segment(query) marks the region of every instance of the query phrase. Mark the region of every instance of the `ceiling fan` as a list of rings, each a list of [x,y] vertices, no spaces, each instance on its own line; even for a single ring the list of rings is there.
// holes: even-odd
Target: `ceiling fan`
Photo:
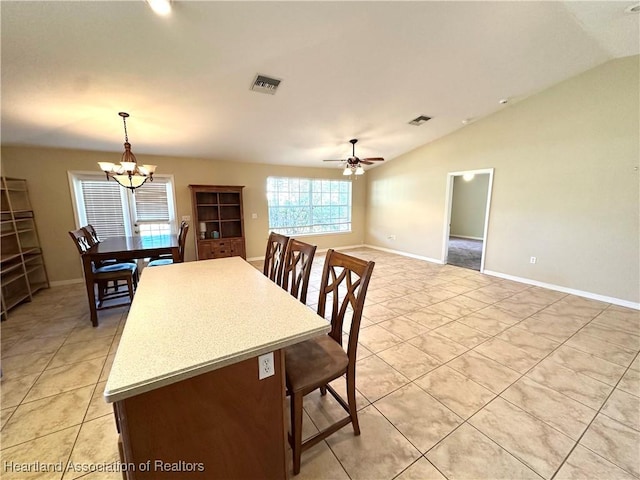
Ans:
[[[371,165],[377,161],[384,161],[384,158],[378,157],[374,157],[359,159],[355,154],[355,144],[359,141],[356,139],[351,139],[350,142],[352,145],[352,156],[348,158],[339,160],[324,160],[325,162],[334,161],[345,162],[345,169],[342,175],[351,175],[353,172],[356,175],[361,175],[365,172],[361,164],[367,165]]]

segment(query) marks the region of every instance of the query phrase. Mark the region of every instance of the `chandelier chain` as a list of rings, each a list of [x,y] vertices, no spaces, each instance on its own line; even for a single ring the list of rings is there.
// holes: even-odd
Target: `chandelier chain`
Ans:
[[[126,118],[124,115],[123,118],[125,137],[125,142],[128,143],[128,136],[126,122]]]

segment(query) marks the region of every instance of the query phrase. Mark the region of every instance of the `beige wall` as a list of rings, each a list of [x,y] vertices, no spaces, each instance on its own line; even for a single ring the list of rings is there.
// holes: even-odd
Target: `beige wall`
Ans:
[[[487,196],[489,181],[489,174],[476,174],[471,180],[467,181],[461,176],[454,176],[453,195],[451,209],[451,220],[450,235],[455,236],[470,238],[482,239],[484,235],[484,227],[486,214]]]
[[[78,254],[67,232],[75,227],[72,203],[67,172],[72,171],[99,172],[97,161],[117,161],[122,152],[115,153],[54,149],[2,147],[2,175],[27,179],[50,281],[61,281],[77,279],[82,277]],[[268,210],[266,196],[266,177],[271,176],[281,176],[343,179],[341,169],[303,168],[256,164],[243,164],[189,158],[155,157],[136,153],[140,162],[158,164],[158,173],[174,175],[178,219],[185,215],[192,215],[189,184],[244,185],[243,193],[247,257],[263,257],[268,235]],[[304,241],[318,245],[319,249],[363,244],[364,235],[364,209],[366,181],[353,181],[352,232],[338,235],[318,235],[303,237]],[[195,259],[194,232],[197,228],[192,225],[188,236],[185,260]],[[257,213],[258,219],[252,219],[252,213]]]
[[[634,302],[639,302],[639,183],[638,172],[640,136],[639,113],[639,57],[635,56],[610,62],[548,89],[432,143],[421,147],[367,173],[368,186],[366,243],[436,259],[442,258],[446,179],[449,172],[495,168],[485,263],[486,270]],[[531,256],[537,256],[538,264],[528,263]],[[388,240],[388,235],[396,235],[396,241]]]

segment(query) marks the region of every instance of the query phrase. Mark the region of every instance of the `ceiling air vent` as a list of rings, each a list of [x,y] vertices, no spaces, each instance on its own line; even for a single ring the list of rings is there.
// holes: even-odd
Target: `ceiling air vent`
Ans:
[[[432,118],[424,115],[420,115],[422,116],[417,117],[409,122],[408,122],[410,125],[419,126],[431,119]]]
[[[255,79],[251,88],[251,90],[263,93],[274,95],[281,81],[281,80],[268,77],[264,75],[258,74]]]

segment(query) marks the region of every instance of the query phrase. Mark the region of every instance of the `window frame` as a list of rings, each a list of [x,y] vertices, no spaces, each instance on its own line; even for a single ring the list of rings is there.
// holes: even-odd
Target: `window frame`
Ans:
[[[353,185],[351,180],[326,178],[282,176],[268,176],[266,180],[265,191],[267,203],[268,220],[269,230],[275,232],[290,236],[308,236],[331,235],[349,234],[353,232]],[[271,214],[272,208],[282,208],[287,206],[277,205],[272,205],[270,201],[270,195],[278,195],[278,189],[274,190],[270,189],[270,182],[276,182],[281,179],[286,180],[308,181],[310,185],[309,192],[303,192],[309,196],[308,205],[301,205],[299,201],[297,205],[290,205],[290,207],[295,209],[306,208],[309,212],[309,218],[313,220],[313,208],[323,207],[347,208],[347,222],[316,223],[312,223],[302,226],[296,226],[276,227],[272,226],[272,221]],[[339,191],[341,184],[348,185],[348,200],[346,205],[341,203],[335,204],[322,204],[322,199],[320,204],[314,204],[314,195],[318,195],[322,196],[323,193],[331,194],[331,186],[329,192],[319,191],[313,191],[314,182],[330,182],[330,185],[337,185]],[[343,225],[347,225],[347,230],[332,230],[305,232],[291,231],[295,229],[312,229],[315,227],[321,227],[324,225],[328,227]],[[293,191],[290,187],[290,182],[286,194],[293,195],[291,194],[299,195],[301,190]],[[342,218],[339,216],[334,218]]]
[[[81,182],[84,180],[107,181],[103,173],[92,171],[68,171],[68,178],[74,217],[76,228],[80,228],[88,223],[84,203],[82,196]],[[177,234],[178,226],[178,220],[175,195],[175,184],[173,175],[169,174],[154,174],[154,182],[159,181],[168,185],[167,200],[169,216],[169,222],[171,234]],[[135,216],[135,199],[132,198],[133,193],[124,187],[119,186],[122,203],[124,222],[125,236],[131,236],[140,235],[135,230],[134,220]],[[114,180],[109,179],[108,181],[117,184]]]

